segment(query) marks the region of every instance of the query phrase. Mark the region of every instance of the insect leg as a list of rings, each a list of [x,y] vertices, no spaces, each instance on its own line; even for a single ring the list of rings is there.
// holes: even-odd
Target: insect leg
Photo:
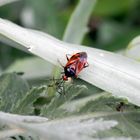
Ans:
[[[89,66],[88,61],[84,66],[84,68],[88,67]]]
[[[54,78],[48,80],[51,80],[51,84],[48,85],[48,87],[53,87],[55,85],[56,87],[59,83],[59,81],[63,78],[56,79],[53,77]]]
[[[60,94],[64,93],[63,92],[63,88],[62,83],[63,85],[63,81],[64,80],[60,79],[62,81],[57,81],[57,85],[56,83],[57,87],[57,92]]]
[[[69,59],[70,58],[67,56],[71,54],[66,54],[67,61],[69,61]]]
[[[62,95],[62,88],[60,88],[56,91],[61,95]]]
[[[63,93],[65,96],[65,86],[63,81],[62,85],[63,83]]]

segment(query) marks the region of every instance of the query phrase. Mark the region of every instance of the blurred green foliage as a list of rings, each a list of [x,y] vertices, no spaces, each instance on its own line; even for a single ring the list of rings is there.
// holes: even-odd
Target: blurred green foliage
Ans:
[[[98,0],[94,11],[93,14],[100,16],[104,16],[104,17],[108,16],[108,17],[120,15],[120,16],[132,10],[137,2],[138,1],[132,0],[122,0],[124,1],[120,0],[115,1],[111,0]]]

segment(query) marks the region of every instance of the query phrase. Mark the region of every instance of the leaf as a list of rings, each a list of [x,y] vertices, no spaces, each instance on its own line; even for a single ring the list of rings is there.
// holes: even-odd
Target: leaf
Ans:
[[[7,120],[3,122],[6,123],[10,123],[8,122],[14,123],[18,122],[19,123],[38,123],[36,124],[40,123],[43,123],[48,121],[48,118],[36,116],[26,115],[21,115],[15,114],[7,113],[0,111],[0,120],[2,124],[2,119]]]
[[[43,107],[41,111],[41,115],[46,116],[52,118],[63,117],[65,113],[66,112],[62,112],[64,111],[58,108],[66,102],[66,101],[68,102],[70,101],[81,94],[83,92],[86,90],[86,87],[81,85],[75,85],[69,84],[71,85],[68,85],[64,88],[66,88],[65,90],[65,94],[64,96],[62,92],[62,95],[59,95],[53,98],[50,103]]]
[[[67,102],[63,102],[62,103],[61,98],[54,98],[50,104],[42,110],[45,116],[46,115],[48,116],[46,117],[51,117],[51,119],[58,118],[63,118],[67,116],[83,116],[86,114],[94,114],[93,117],[98,119],[102,118],[106,120],[114,120],[118,122],[118,125],[110,130],[107,130],[100,133],[100,132],[94,137],[98,138],[111,137],[111,136],[115,137],[122,136],[128,137],[139,138],[140,137],[139,133],[140,129],[139,121],[140,121],[139,117],[140,113],[140,108],[128,103],[127,101],[121,98],[118,98],[111,96],[111,94],[103,92],[103,93],[93,95],[75,100],[67,100]],[[123,111],[118,113],[117,108],[121,101],[125,105],[121,107]],[[130,130],[134,129],[134,131]]]
[[[0,139],[2,140],[6,140],[6,139],[16,135],[18,134],[18,135],[23,133],[23,131],[19,129],[12,129],[14,130],[9,130],[1,131],[0,134]],[[11,140],[13,139],[9,139],[7,140]],[[18,140],[18,139],[17,138],[17,140]]]
[[[98,94],[93,96],[85,97],[81,99],[77,99],[76,97],[83,92],[85,92],[84,86],[82,90],[80,86],[68,86],[65,96],[61,96],[55,97],[49,105],[42,109],[44,114],[48,117],[53,119],[47,122],[47,119],[39,117],[31,116],[21,116],[17,115],[7,114],[0,112],[0,122],[11,124],[13,124],[20,128],[29,133],[39,136],[39,138],[50,139],[72,139],[79,140],[77,139],[89,140],[93,138],[111,139],[112,135],[115,140],[121,136],[125,138],[138,138],[140,129],[139,122],[140,109],[128,103],[127,101],[113,97],[107,93]],[[116,109],[117,104],[123,100],[125,104],[123,112],[117,112]],[[116,122],[117,123],[115,126],[112,124]],[[65,103],[65,97],[68,100]],[[74,107],[76,108],[74,110],[70,109]],[[67,119],[66,116],[70,116]],[[136,131],[131,131],[133,129]],[[79,92],[76,92],[77,89]],[[30,101],[33,99],[29,99]],[[78,90],[81,89],[82,91]]]
[[[14,113],[21,114],[33,114],[34,112],[35,107],[34,106],[35,101],[45,93],[45,91],[46,87],[42,86],[40,87],[35,87],[33,88],[29,91],[28,92],[21,100],[22,101],[18,102],[17,107],[16,105],[12,112]]]
[[[111,93],[116,96],[125,97],[131,102],[136,105],[140,106],[140,95],[139,97],[140,91],[140,64],[137,62],[126,57],[120,55],[105,51],[97,49],[86,47],[85,47],[78,45],[74,45],[60,41],[47,34],[41,32],[30,30],[23,28],[5,20],[1,19],[0,20],[0,34],[1,34],[23,45],[22,48],[24,47],[25,48],[32,53],[43,58],[44,59],[56,65],[59,65],[58,60],[59,59],[64,65],[66,62],[65,54],[72,54],[76,52],[83,51],[87,52],[88,56],[89,67],[85,69],[79,74],[80,78],[102,89]],[[19,50],[20,48],[22,46],[19,46]]]
[[[70,102],[65,102],[62,106],[61,104],[60,109],[62,109],[66,112],[72,114],[86,113],[97,111],[101,111],[102,108],[100,107],[104,106],[104,107],[102,111],[107,111],[109,110],[105,110],[105,102],[102,101],[107,97],[105,96],[109,96],[111,94],[104,92],[102,93],[97,93],[93,95],[78,99]],[[113,103],[112,101],[112,104],[114,104],[114,111],[115,109],[115,102]],[[107,101],[110,102],[110,99]],[[103,98],[102,99],[102,100],[99,99]],[[97,102],[97,103],[94,102],[98,101]],[[110,106],[109,108],[111,109]],[[99,104],[99,108],[98,106]]]
[[[43,123],[47,121],[49,119],[35,116],[24,116],[12,114],[8,113],[0,112],[0,124],[2,124],[2,123],[7,126],[9,126],[8,128],[3,131],[0,132],[1,136],[0,134],[0,139],[7,140],[7,139],[10,140],[19,140],[23,139],[28,140],[34,139],[32,140],[39,140],[38,136],[35,135],[37,134],[31,134],[31,132],[28,132],[24,130],[21,126],[21,124],[31,124],[35,123],[37,124],[42,122]],[[17,123],[18,125],[16,126],[15,124]]]
[[[1,0],[0,2],[0,6],[3,6],[10,3],[15,2],[20,0]]]
[[[111,112],[107,114],[102,112],[103,113],[95,113],[97,114],[91,113],[86,115],[74,116],[66,118],[47,121],[46,122],[44,117],[40,117],[41,122],[36,122],[39,118],[34,116],[27,117],[18,115],[8,114],[0,112],[0,122],[5,122],[6,125],[11,124],[11,126],[13,126],[23,130],[24,132],[28,132],[32,136],[33,134],[37,135],[40,139],[55,140],[60,140],[58,139],[65,140],[71,140],[69,139],[78,140],[93,140],[91,139],[100,140],[130,140],[139,139],[139,131],[136,129],[139,128],[139,125],[136,125],[135,122],[139,123],[139,117],[140,113],[131,114],[134,112],[119,113]],[[19,121],[15,121],[20,119],[22,116],[23,122]],[[31,123],[29,119],[29,118],[35,121]],[[131,130],[133,129],[134,131]]]
[[[139,54],[140,48],[140,36],[138,36],[134,38],[129,44],[125,52],[125,55],[129,57],[139,61],[140,59],[140,52]]]
[[[83,116],[86,114],[94,114],[93,117],[98,119],[102,118],[106,120],[114,120],[118,122],[118,125],[110,130],[106,130],[102,132],[97,133],[95,137],[96,138],[101,138],[110,137],[112,136],[116,138],[119,136],[138,138],[140,137],[139,133],[140,129],[139,122],[140,108],[129,103],[126,99],[118,98],[111,96],[111,94],[105,92],[96,94],[82,98],[70,98],[69,97],[71,94],[71,97],[75,94],[77,94],[76,90],[73,91],[68,88],[65,96],[64,97],[62,96],[56,97],[52,100],[50,104],[46,106],[42,109],[42,115],[46,116],[52,119],[65,118],[68,116],[71,118],[70,116]],[[125,103],[124,104],[121,108],[122,111],[118,112],[117,110],[120,105],[121,102]],[[135,132],[130,130],[135,129]],[[66,101],[65,103],[65,99],[66,97]],[[85,90],[82,91],[85,92]],[[68,94],[68,98],[67,97]]]
[[[0,97],[1,101],[0,106],[0,110],[2,110],[6,112],[12,112],[15,107],[16,106],[18,101],[21,101],[23,97],[24,97],[26,93],[29,89],[29,86],[27,82],[25,81],[19,76],[15,73],[10,74],[10,73],[8,74],[4,74],[0,76]]]
[[[78,5],[77,6],[75,10],[72,14],[65,31],[63,40],[67,42],[79,44],[82,42],[84,36],[88,29],[87,30],[87,25],[89,18],[90,15],[96,2],[96,0],[80,0]],[[81,22],[76,22],[79,21]]]
[[[17,115],[16,116],[11,114],[0,113],[0,122],[2,121],[6,123],[4,124],[11,124],[21,129],[25,132],[25,131],[32,134],[36,134],[41,139],[45,139],[50,140],[54,139],[60,140],[58,139],[64,140],[68,139],[68,140],[72,139],[77,140],[89,140],[96,135],[96,133],[101,131],[108,130],[112,128],[117,125],[117,122],[113,120],[105,120],[101,118],[96,119],[93,114],[89,115],[82,116],[76,117],[72,117],[65,119],[52,120],[52,121],[36,123],[37,122],[31,123],[27,121],[21,123],[21,121],[14,121],[19,118],[19,120],[21,116]],[[35,120],[38,118],[34,116],[30,116],[30,118],[32,118]],[[24,120],[28,120],[28,117],[24,116]],[[42,120],[45,120],[45,118],[42,118]]]
[[[1,110],[5,111],[6,112],[10,112],[20,114],[34,114],[35,108],[34,104],[37,100],[38,98],[42,97],[46,94],[46,90],[47,91],[45,86],[35,87],[34,87],[29,90],[29,88],[28,83],[20,78],[21,77],[15,74],[17,73],[14,73],[10,74],[5,74],[0,77],[0,83],[1,81],[0,88],[1,88],[0,91],[1,104],[0,105]]]
[[[69,115],[78,114],[76,115],[80,114],[93,112],[97,113],[98,112],[113,112],[111,111],[117,112],[117,107],[122,101],[124,104],[123,106],[122,104],[123,112],[128,112],[133,110],[134,111],[140,111],[140,108],[136,106],[129,103],[128,102],[126,99],[122,98],[117,98],[111,95],[110,93],[103,92],[101,93],[97,93],[93,95],[92,95],[82,98],[75,100],[70,101],[72,102],[66,102],[62,105],[61,105],[60,109],[63,109],[63,111],[69,113]]]
[[[39,79],[50,76],[51,74],[52,68],[53,70],[53,65],[52,65],[49,63],[37,57],[28,57],[30,58],[19,59],[17,60],[8,67],[5,71],[6,72],[24,72],[24,75],[22,77],[29,80]]]
[[[110,129],[118,124],[117,123],[117,122],[113,120],[109,120],[97,119],[92,118],[92,116],[82,116],[80,117],[73,117],[61,120],[57,120],[51,121],[47,124],[47,123],[43,125],[36,125],[39,127],[26,126],[26,128],[27,128],[34,132],[34,133],[38,133],[39,136],[45,139],[46,138],[51,139],[64,140],[68,139],[67,140],[73,139],[74,140],[88,140],[93,139],[97,132],[107,130],[105,129]],[[97,127],[100,126],[102,127]]]

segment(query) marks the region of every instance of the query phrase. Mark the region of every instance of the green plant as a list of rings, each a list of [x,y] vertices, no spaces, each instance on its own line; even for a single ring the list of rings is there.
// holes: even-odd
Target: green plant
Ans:
[[[73,44],[72,43],[80,44],[81,43],[86,32],[86,26],[93,7],[96,3],[96,1],[90,0],[81,0],[73,13],[71,17],[64,35],[63,40],[70,43],[63,42],[45,33],[35,30],[24,28],[4,19],[0,18],[0,39],[4,42],[24,51],[28,52],[47,60],[45,68],[44,65],[46,63],[41,61],[37,58],[29,58],[18,62],[11,66],[6,72],[13,71],[15,66],[15,71],[24,71],[24,66],[22,69],[18,69],[19,65],[28,62],[28,68],[33,64],[42,63],[40,70],[36,70],[40,75],[35,74],[27,75],[26,74],[21,77],[18,73],[3,73],[0,77],[0,108],[2,112],[0,112],[0,139],[20,140],[18,139],[28,140],[32,139],[39,140],[61,140],[72,139],[76,140],[105,139],[125,140],[129,139],[139,139],[140,135],[139,133],[140,129],[139,121],[140,109],[140,98],[139,94],[140,90],[140,82],[139,78],[140,72],[140,66],[139,62],[118,54],[84,46]],[[78,51],[86,51],[88,55],[88,61],[90,66],[79,75],[82,80],[75,80],[74,83],[68,84],[65,85],[66,91],[66,95],[59,95],[55,89],[50,90],[50,87],[47,87],[47,81],[40,85],[30,86],[33,82],[32,80],[44,75],[44,73],[40,73],[44,67],[44,69],[50,70],[50,65],[48,62],[58,65],[57,59],[58,59],[65,64],[66,60],[64,55],[68,53],[71,54]],[[130,56],[128,52],[134,49],[132,47],[127,50],[126,56]],[[119,105],[121,108],[119,113],[117,108]],[[121,101],[125,105],[120,106]],[[78,25],[77,20],[82,22]],[[82,9],[87,9],[86,12]],[[30,70],[32,72],[34,68]],[[48,73],[47,78],[49,79]]]

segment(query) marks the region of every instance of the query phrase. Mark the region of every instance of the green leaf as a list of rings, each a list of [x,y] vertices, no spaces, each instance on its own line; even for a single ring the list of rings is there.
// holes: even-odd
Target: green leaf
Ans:
[[[139,61],[140,59],[140,52],[139,54],[140,50],[140,36],[135,37],[130,43],[129,42],[127,49],[126,47],[125,55],[131,58]]]
[[[52,118],[58,117],[59,116],[63,117],[63,116],[65,112],[62,111],[64,110],[59,110],[59,107],[65,103],[66,101],[68,102],[72,100],[76,97],[77,97],[88,88],[84,87],[86,86],[79,85],[75,85],[69,84],[71,85],[68,85],[64,88],[66,88],[65,91],[65,96],[62,92],[62,95],[59,95],[53,98],[49,104],[43,107],[41,111],[41,115],[46,116]]]
[[[82,119],[86,113],[88,117],[89,116],[91,115],[94,119],[98,119],[101,118],[104,120],[113,120],[119,123],[118,124],[118,125],[114,127],[109,130],[101,131],[103,132],[98,132],[94,137],[94,138],[98,138],[111,137],[111,136],[116,137],[122,136],[127,137],[131,137],[136,138],[140,137],[139,130],[140,132],[140,127],[139,123],[140,119],[139,118],[140,112],[140,108],[129,103],[126,99],[118,98],[111,96],[111,94],[104,92],[103,93],[97,94],[90,96],[78,99],[71,99],[66,101],[68,102],[64,102],[64,97],[58,97],[53,99],[51,103],[47,106],[43,108],[42,113],[45,113],[42,115],[44,115],[51,118],[51,119],[58,118],[63,118],[63,120],[70,118],[68,116],[77,116],[77,119],[80,115]],[[117,111],[118,107],[119,107],[121,102],[125,103],[121,106],[121,112]],[[133,129],[136,131],[131,131]],[[70,94],[74,94],[73,92]],[[68,118],[66,118],[67,115]],[[67,93],[66,96],[67,98]],[[74,123],[73,126],[74,128]]]
[[[87,30],[87,25],[89,18],[90,15],[96,2],[96,0],[80,0],[78,5],[77,6],[75,10],[72,14],[67,26],[65,32],[63,39],[64,41],[73,43],[80,44],[82,41],[84,36],[88,29]],[[81,22],[76,22],[79,21]]]
[[[104,92],[103,93],[99,93],[91,96],[85,97],[85,98],[70,102],[71,103],[67,103],[62,106],[62,108],[71,114],[80,114],[94,112],[96,113],[101,112],[113,112],[111,111],[117,112],[117,106],[122,102],[125,104],[122,106],[122,110],[125,112],[133,111],[131,110],[138,112],[136,111],[140,111],[140,108],[133,105],[129,103],[128,102],[126,99],[113,97],[111,94]]]
[[[23,97],[24,97],[26,93],[29,89],[29,86],[27,82],[25,81],[19,76],[15,73],[10,73],[12,74],[8,73],[10,74],[4,74],[0,76],[0,97],[1,101],[0,106],[0,110],[2,110],[6,112],[12,112],[16,105],[17,105],[18,101],[21,101]]]
[[[6,126],[5,130],[1,131],[0,132],[0,139],[5,140],[14,140],[12,139],[17,140],[31,140],[31,139],[35,140],[39,140],[39,137],[35,134],[30,134],[32,133],[28,131],[28,132],[24,130],[21,126],[21,124],[34,124],[43,123],[47,121],[48,121],[48,119],[40,117],[34,116],[26,116],[13,114],[2,112],[0,112],[0,125],[3,124],[5,128],[5,126]],[[16,122],[18,125],[20,126],[16,126]]]
[[[29,80],[41,79],[41,78],[43,79],[45,77],[49,77],[53,68],[53,65],[49,63],[44,60],[41,59],[37,57],[28,57],[30,58],[19,59],[10,65],[5,71],[8,72],[24,72],[24,75],[22,77]]]
[[[19,76],[15,73],[10,73],[12,74],[5,74],[0,77],[0,96],[1,100],[0,109],[6,112],[10,112],[20,114],[33,114],[35,110],[35,108],[34,104],[38,98],[39,98],[45,95],[46,93],[46,86],[34,87],[29,90],[29,87],[27,82],[25,81]]]
[[[18,130],[22,129],[24,132],[28,132],[31,136],[35,134],[36,135],[41,139],[54,140],[64,140],[68,139],[68,140],[72,139],[77,140],[88,140],[97,139],[104,140],[108,139],[108,140],[112,139],[119,140],[123,139],[124,140],[130,140],[139,139],[140,135],[139,134],[140,125],[139,124],[140,119],[139,118],[140,112],[127,112],[119,113],[121,112],[112,112],[107,113],[103,112],[95,113],[91,113],[84,115],[77,116],[73,116],[61,119],[57,119],[48,121],[44,121],[36,122],[36,120],[40,119],[38,118],[34,116],[30,116],[30,119],[35,120],[31,122],[30,123],[29,116],[22,116],[10,114],[0,113],[0,122],[5,122],[5,124],[11,124],[15,129],[15,125],[18,129]],[[20,119],[22,117],[23,121],[15,121]],[[46,118],[42,118],[43,121]],[[41,116],[40,118],[41,121]]]
[[[68,140],[72,139],[77,140],[90,140],[94,138],[98,132],[102,132],[106,130],[109,130],[114,127],[118,124],[117,121],[111,120],[105,120],[101,118],[96,119],[95,117],[94,119],[94,114],[78,116],[77,118],[76,116],[65,118],[67,119],[59,119],[47,121],[43,121],[37,122],[36,120],[40,119],[41,121],[41,117],[29,116],[24,116],[9,114],[4,113],[0,112],[0,122],[5,122],[5,124],[11,124],[15,129],[15,125],[18,129],[18,130],[23,129],[21,130],[28,133],[26,134],[31,134],[31,136],[34,134],[38,136],[40,139],[55,140]],[[22,117],[22,121],[17,121],[15,120],[20,120],[21,116]],[[34,120],[34,122],[30,122],[30,119]],[[45,118],[42,118],[42,120],[45,120]]]
[[[18,114],[33,114],[35,109],[34,103],[35,103],[37,99],[45,94],[46,88],[47,87],[42,86],[40,87],[35,87],[33,88],[29,91],[28,92],[22,99],[23,100],[20,100],[15,107],[12,112]]]

